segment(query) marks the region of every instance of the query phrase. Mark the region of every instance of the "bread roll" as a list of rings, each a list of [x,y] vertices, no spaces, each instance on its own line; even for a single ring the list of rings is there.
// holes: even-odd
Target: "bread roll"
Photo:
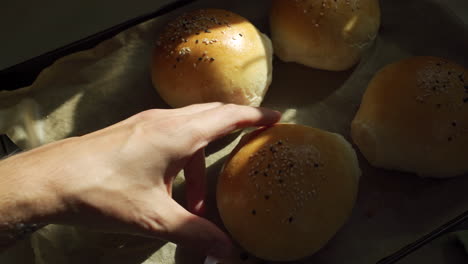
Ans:
[[[275,53],[281,60],[288,62],[295,62],[314,68],[337,71],[349,69],[358,62],[364,49],[373,41],[377,34],[380,23],[379,0],[273,0],[270,17],[271,34]]]
[[[260,104],[271,82],[272,74],[272,47],[269,38],[260,32],[246,19],[229,11],[217,9],[202,9],[181,15],[167,25],[155,45],[152,62],[152,78],[153,84],[163,99],[173,107],[180,107],[192,104],[217,101],[228,103],[256,106]]]
[[[218,180],[217,191],[217,204],[223,223],[232,236],[243,248],[259,258],[275,261],[290,261],[300,259],[312,254],[324,246],[344,223],[352,211],[356,196],[360,171],[355,153],[350,144],[340,135],[305,126],[288,124],[278,124],[264,130],[256,131],[246,143],[239,145],[228,160]]]
[[[415,173],[424,176],[441,178],[459,175],[468,172],[468,165],[466,153],[468,146],[468,74],[467,69],[445,59],[433,57],[413,57],[386,66],[376,74],[369,84],[364,96],[359,110],[352,123],[352,138],[369,162],[374,166],[394,170],[398,170]]]

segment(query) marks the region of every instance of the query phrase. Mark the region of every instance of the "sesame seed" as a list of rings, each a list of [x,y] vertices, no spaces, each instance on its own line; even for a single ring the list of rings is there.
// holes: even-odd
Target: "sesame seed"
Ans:
[[[184,47],[179,51],[179,55],[183,55],[182,56],[190,54],[191,50],[189,47]]]
[[[210,59],[210,63],[211,62],[215,61],[215,58],[211,57]]]
[[[243,36],[240,32],[239,35],[240,37],[244,37]]]

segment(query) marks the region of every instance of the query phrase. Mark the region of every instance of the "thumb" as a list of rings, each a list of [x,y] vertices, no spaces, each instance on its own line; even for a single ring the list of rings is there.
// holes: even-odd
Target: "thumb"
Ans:
[[[220,258],[232,258],[236,256],[236,250],[230,238],[214,224],[208,220],[190,213],[175,201],[168,196],[165,213],[158,215],[164,219],[155,220],[158,224],[163,226],[164,232],[156,231],[158,237],[175,243],[180,246],[198,251],[207,255],[214,256]]]
[[[206,209],[205,205],[206,187],[206,177],[205,156],[204,149],[200,149],[195,153],[185,167],[184,170],[186,186],[186,193],[187,207],[189,211],[197,215],[201,216],[205,213]]]

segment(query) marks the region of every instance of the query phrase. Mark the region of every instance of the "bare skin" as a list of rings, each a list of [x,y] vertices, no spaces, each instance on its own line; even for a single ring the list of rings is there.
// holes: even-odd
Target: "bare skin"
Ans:
[[[66,139],[11,157],[0,162],[0,230],[4,230],[18,223],[59,223],[86,226],[108,231],[136,234],[153,237],[173,242],[185,247],[198,250],[204,254],[222,258],[231,257],[235,251],[232,242],[218,227],[200,216],[204,210],[205,188],[205,176],[204,149],[210,142],[239,128],[271,125],[279,120],[280,113],[268,109],[213,103],[207,103],[169,110],[156,109],[143,112],[114,125],[87,135]],[[187,186],[187,210],[171,198],[172,182],[180,170],[184,170]]]

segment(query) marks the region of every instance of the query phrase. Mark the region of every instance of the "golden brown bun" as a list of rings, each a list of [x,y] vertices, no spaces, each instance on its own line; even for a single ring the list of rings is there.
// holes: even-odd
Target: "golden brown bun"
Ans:
[[[217,191],[217,204],[223,223],[234,239],[246,250],[256,256],[267,260],[280,261],[288,261],[300,259],[312,254],[324,246],[343,224],[351,213],[357,193],[360,171],[356,155],[350,144],[340,135],[305,126],[288,124],[278,124],[263,131],[256,131],[257,135],[253,136],[242,146],[237,148],[227,162],[218,180]]]
[[[180,16],[166,26],[155,46],[152,63],[152,78],[153,84],[163,99],[170,105],[174,107],[179,107],[197,103],[211,102],[216,101],[246,105],[259,106],[271,82],[272,70],[272,49],[270,39],[260,32],[246,19],[229,11],[217,9],[203,9],[190,12]]]
[[[352,123],[352,138],[369,162],[376,167],[398,170],[416,173],[422,176],[437,177],[447,177],[459,175],[468,172],[468,165],[466,153],[468,146],[468,73],[466,68],[441,58],[429,57],[413,57],[388,65],[378,72],[371,81],[365,93],[359,110]]]
[[[369,45],[376,36],[380,25],[380,10],[378,0],[273,0],[270,17],[270,24],[273,44],[276,55],[282,60],[288,62],[295,62],[314,68],[339,71],[348,69],[358,62],[365,47]]]

